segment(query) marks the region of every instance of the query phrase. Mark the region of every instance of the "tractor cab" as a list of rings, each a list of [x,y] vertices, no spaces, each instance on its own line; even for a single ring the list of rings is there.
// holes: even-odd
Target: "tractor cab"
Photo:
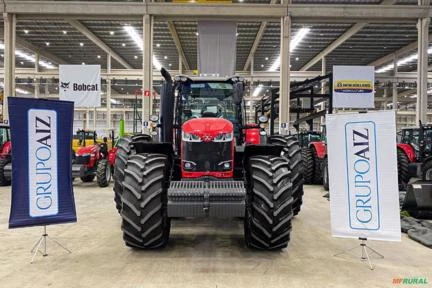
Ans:
[[[11,181],[12,173],[11,159],[12,147],[10,135],[10,128],[8,124],[1,123],[0,126],[0,186],[6,186],[10,185]]]

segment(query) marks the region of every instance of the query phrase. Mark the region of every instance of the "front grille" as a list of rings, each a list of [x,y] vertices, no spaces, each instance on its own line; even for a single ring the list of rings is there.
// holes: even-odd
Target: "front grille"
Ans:
[[[86,155],[88,156],[78,156],[75,158],[75,162],[73,163],[80,164],[88,164],[90,161],[90,155]]]
[[[185,171],[190,172],[207,172],[211,171],[220,172],[231,170],[233,166],[232,160],[232,142],[188,142],[184,141],[182,153],[183,153],[183,160],[192,164],[189,169],[185,169]],[[224,168],[223,163],[227,161],[231,161],[229,169]]]

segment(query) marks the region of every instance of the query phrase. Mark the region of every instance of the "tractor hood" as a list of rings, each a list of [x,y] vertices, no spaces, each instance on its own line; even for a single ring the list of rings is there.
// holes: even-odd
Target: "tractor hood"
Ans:
[[[99,146],[97,145],[91,145],[89,146],[83,147],[79,149],[78,150],[76,154],[78,155],[82,155],[95,153],[99,151]]]
[[[183,125],[182,129],[184,133],[190,133],[198,136],[202,139],[209,137],[211,137],[207,140],[211,141],[215,137],[221,133],[233,133],[233,124],[229,121],[225,119],[221,118],[196,118],[198,119],[193,119],[186,121]]]

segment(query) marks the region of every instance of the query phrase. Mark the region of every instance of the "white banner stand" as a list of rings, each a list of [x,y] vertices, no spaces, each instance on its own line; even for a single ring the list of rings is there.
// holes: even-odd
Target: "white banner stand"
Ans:
[[[327,123],[329,158],[330,192],[332,233],[333,237],[356,238],[360,241],[359,245],[333,255],[336,257],[345,254],[350,254],[358,258],[359,254],[351,252],[360,248],[360,260],[366,262],[371,270],[375,269],[370,257],[374,254],[384,259],[382,254],[367,245],[367,239],[390,241],[400,241],[400,231],[399,208],[397,193],[397,183],[395,127],[395,117],[394,112],[372,112],[362,111],[358,113],[341,114],[327,118]],[[346,173],[342,172],[333,167],[344,167]]]
[[[31,253],[33,253],[33,255],[30,262],[32,264],[34,261],[35,257],[38,253],[38,252],[44,257],[48,256],[47,249],[47,240],[49,240],[54,244],[55,244],[64,250],[68,253],[68,254],[73,253],[63,245],[56,240],[50,237],[47,233],[46,225],[44,225],[44,228],[43,233],[39,239],[32,248]]]

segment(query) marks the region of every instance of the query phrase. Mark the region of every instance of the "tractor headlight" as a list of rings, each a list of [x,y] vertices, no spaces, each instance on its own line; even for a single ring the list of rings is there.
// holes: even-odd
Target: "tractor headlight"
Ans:
[[[188,142],[201,142],[201,138],[197,135],[192,133],[188,133],[182,132],[182,140]]]
[[[221,133],[219,134],[215,137],[214,137],[213,141],[216,142],[231,142],[233,139],[233,133]]]

